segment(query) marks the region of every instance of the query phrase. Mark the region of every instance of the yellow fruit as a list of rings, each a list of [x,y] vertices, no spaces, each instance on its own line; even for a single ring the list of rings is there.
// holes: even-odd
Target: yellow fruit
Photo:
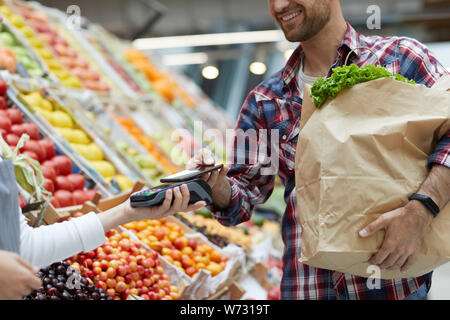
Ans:
[[[114,166],[109,162],[107,161],[101,160],[103,161],[90,161],[91,164],[94,168],[97,171],[105,178],[114,176],[116,173]]]
[[[31,28],[27,26],[23,26],[20,30],[24,35],[25,37],[30,38],[34,37],[35,36],[34,33],[33,29],[31,29]]]
[[[39,108],[40,107],[34,107],[33,109],[49,122],[53,121],[53,112]]]
[[[81,82],[78,78],[71,76],[67,78],[62,80],[61,81],[62,84],[67,87],[80,88],[82,87],[82,83]]]
[[[87,144],[79,144],[73,143],[72,145],[76,151],[82,155],[82,156],[88,160],[94,161],[98,161],[103,160],[104,156],[103,152],[95,143]]]
[[[42,109],[50,111],[53,111],[53,105],[49,100],[45,99],[41,99],[39,102],[38,106]]]
[[[0,13],[6,16],[10,16],[12,13],[11,9],[7,6],[5,5],[1,5],[0,8]]]
[[[52,71],[56,77],[57,77],[62,80],[65,80],[69,78],[70,77],[70,73],[68,71],[64,70],[52,70]]]
[[[70,116],[66,113],[62,111],[54,111],[53,114],[53,121],[51,121],[52,125],[56,126],[54,127],[67,128],[72,128],[74,124]]]
[[[52,55],[52,53],[47,49],[42,46],[44,46],[43,42],[39,39],[35,37],[33,37],[28,40],[31,46],[36,49],[37,53],[43,58],[44,58],[50,54],[50,58]]]
[[[46,61],[46,63],[49,69],[54,71],[59,70],[60,70],[64,67],[63,66],[58,60],[52,59],[50,59]]]
[[[132,180],[127,177],[123,175],[116,175],[115,178],[121,190],[124,191],[128,190],[134,187],[134,184]]]
[[[56,131],[58,131],[63,137],[65,139],[71,143],[84,144],[89,144],[90,140],[88,136],[82,131],[78,129],[74,129],[58,127],[55,127]]]

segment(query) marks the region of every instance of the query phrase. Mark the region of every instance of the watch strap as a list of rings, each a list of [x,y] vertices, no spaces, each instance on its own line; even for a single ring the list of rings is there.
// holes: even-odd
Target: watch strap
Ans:
[[[421,202],[433,215],[435,218],[439,214],[440,210],[437,204],[428,196],[421,194],[414,193],[409,196],[408,200],[416,200]]]

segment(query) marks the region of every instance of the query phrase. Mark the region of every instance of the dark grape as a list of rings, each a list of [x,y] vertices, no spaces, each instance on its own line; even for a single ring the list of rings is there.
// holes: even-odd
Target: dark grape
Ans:
[[[96,292],[93,292],[91,296],[94,300],[96,300],[100,299],[100,294]]]
[[[64,266],[60,265],[56,267],[56,272],[59,274],[64,274],[66,272],[66,268]]]
[[[51,281],[52,280],[48,277],[44,277],[42,281],[43,284],[46,285],[50,283]]]
[[[52,301],[58,301],[61,299],[57,296],[50,296],[49,300],[50,299]]]

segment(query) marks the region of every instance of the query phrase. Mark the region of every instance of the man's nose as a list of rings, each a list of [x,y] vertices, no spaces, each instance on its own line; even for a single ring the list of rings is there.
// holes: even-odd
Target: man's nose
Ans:
[[[277,13],[283,12],[289,5],[291,1],[292,0],[274,0],[274,11]]]

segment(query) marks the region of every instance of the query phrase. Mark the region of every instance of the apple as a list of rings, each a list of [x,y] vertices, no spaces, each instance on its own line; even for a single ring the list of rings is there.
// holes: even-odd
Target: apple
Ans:
[[[7,104],[5,98],[2,96],[0,96],[0,109],[3,110],[7,109]]]
[[[8,88],[8,86],[6,82],[2,80],[0,80],[0,94],[1,96],[5,96]]]
[[[21,112],[17,109],[13,108],[8,108],[10,109],[7,109],[8,114],[10,119],[13,125],[14,124],[21,124],[22,122],[22,116]]]
[[[6,141],[8,145],[15,147],[17,144],[20,138],[15,134],[11,133],[7,134],[6,137],[5,141]]]
[[[72,192],[73,190],[73,185],[71,181],[65,176],[60,175],[56,177],[56,189],[59,190],[63,190]],[[73,201],[73,197],[71,193],[71,197]]]
[[[38,161],[40,162],[44,162],[46,158],[46,156],[45,149],[35,140],[30,140],[26,142],[25,143],[23,149],[29,151],[35,152],[37,155],[39,159]]]
[[[37,125],[33,123],[27,122],[26,122],[22,124],[22,125],[24,132],[30,136],[30,139],[35,140],[39,140],[39,130]]]
[[[47,159],[52,159],[55,155],[55,149],[54,145],[52,141],[47,139],[41,139],[43,140],[39,140],[39,144],[45,149],[47,157]]]
[[[60,204],[61,207],[73,206],[74,205],[73,198],[71,192],[70,192],[66,190],[59,190],[54,193],[54,197],[57,199]]]
[[[84,188],[85,180],[82,174],[69,174],[67,177],[72,183],[74,190],[83,190]]]
[[[47,178],[44,178],[43,188],[52,193],[56,190],[55,189],[53,181]]]
[[[57,156],[55,156],[52,160],[58,168],[58,174],[63,175],[67,175],[71,174],[72,170],[72,163],[70,159],[67,156],[61,155]]]
[[[29,157],[37,161],[39,161],[39,157],[38,156],[35,152],[27,150],[23,151],[22,150],[21,154]]]
[[[6,133],[11,133],[12,125],[12,123],[10,119],[2,116],[0,116],[0,128],[4,130],[5,130]]]

